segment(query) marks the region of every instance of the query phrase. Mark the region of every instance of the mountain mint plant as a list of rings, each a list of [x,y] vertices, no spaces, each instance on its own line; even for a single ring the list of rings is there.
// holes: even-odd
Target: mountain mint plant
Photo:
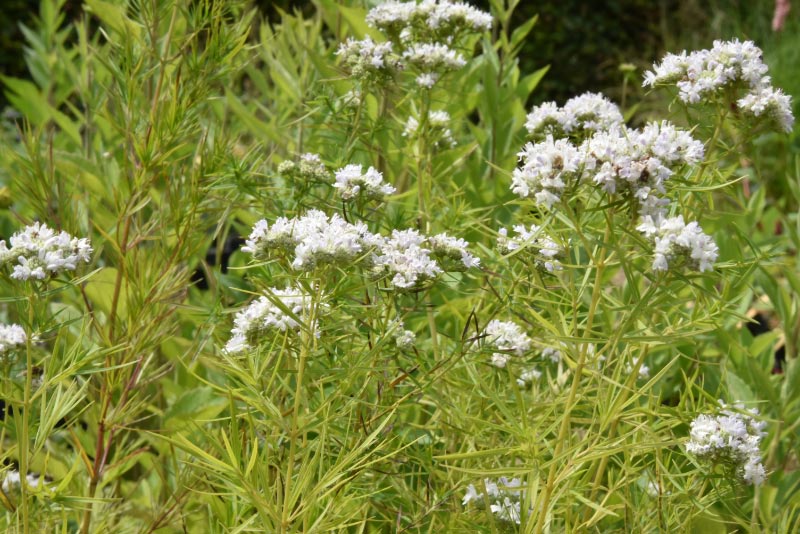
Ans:
[[[798,379],[797,177],[785,160],[792,151],[793,101],[769,77],[770,56],[750,41],[716,41],[709,50],[667,55],[642,76],[643,89],[622,97],[593,91],[552,102],[536,92],[546,68],[528,74],[520,51],[536,20],[517,25],[516,2],[491,2],[490,11],[452,0],[366,2],[320,1],[305,10],[260,20],[248,2],[87,2],[80,17],[68,16],[60,0],[42,0],[36,24],[25,29],[30,80],[2,78],[11,108],[0,131],[0,185],[9,203],[0,210],[0,495],[0,530],[11,532],[529,532],[792,532],[797,531]],[[766,334],[751,333],[757,312],[768,313]],[[775,375],[773,351],[786,355]],[[626,65],[626,84],[638,74]]]

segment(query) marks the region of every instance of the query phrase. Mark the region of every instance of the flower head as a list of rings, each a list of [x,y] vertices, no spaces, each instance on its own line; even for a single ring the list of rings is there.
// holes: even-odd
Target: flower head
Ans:
[[[456,143],[449,125],[450,121],[450,115],[444,111],[433,111],[428,116],[427,133],[427,138],[433,145],[436,149],[454,147]],[[403,136],[412,139],[416,139],[420,133],[419,130],[419,121],[417,117],[410,116],[407,121],[404,129]]]
[[[394,53],[392,42],[375,43],[368,35],[363,40],[348,39],[345,43],[341,43],[336,53],[350,71],[352,76],[365,81],[384,82],[392,77],[396,71],[402,70],[403,64],[400,57]]]
[[[614,130],[623,124],[623,117],[618,107],[604,96],[598,93],[587,93],[569,99],[561,109],[553,102],[547,102],[535,107],[527,117],[526,128],[530,135],[540,137],[551,135],[557,138],[570,136],[579,137],[599,131]]]
[[[316,323],[307,324],[310,318],[312,305],[312,300],[311,296],[298,289],[293,288],[281,289],[272,288],[266,295],[261,296],[236,314],[230,338],[225,347],[225,352],[232,354],[248,351],[258,344],[259,339],[270,333],[282,333],[299,330],[304,324],[317,336]]]
[[[523,198],[533,197],[537,204],[550,208],[561,199],[561,195],[567,187],[576,183],[580,180],[584,156],[568,139],[558,139],[548,136],[545,140],[537,143],[527,143],[519,154],[521,165],[515,169],[512,175],[512,191]]]
[[[678,89],[678,97],[687,104],[696,104],[708,102],[730,103],[720,95],[736,94],[738,109],[753,120],[765,120],[787,133],[792,130],[794,119],[791,106],[791,98],[778,89],[772,88],[767,66],[763,63],[761,50],[751,41],[718,41],[714,42],[711,49],[667,55],[653,70],[645,74],[644,86],[675,85]]]
[[[272,252],[288,256],[294,269],[306,271],[328,265],[348,265],[367,252],[374,245],[376,238],[363,223],[350,224],[337,214],[329,216],[318,210],[311,210],[302,217],[289,219],[281,216],[271,225],[265,220],[258,221],[242,250],[250,253],[257,257],[269,257]]]
[[[500,368],[505,367],[511,355],[521,356],[531,348],[532,341],[528,335],[524,332],[520,326],[513,322],[507,321],[491,320],[485,330],[486,341],[488,345],[501,352],[495,352],[492,356],[492,364]]]
[[[701,414],[691,422],[690,439],[686,444],[686,451],[701,459],[716,463],[722,462],[736,469],[737,474],[748,484],[758,485],[764,481],[766,474],[761,462],[760,441],[764,434],[765,423],[754,419],[758,412],[755,408],[743,413],[743,405],[734,405],[735,411],[730,409],[723,403],[717,414],[711,415]]]
[[[523,225],[514,225],[513,230],[517,235],[508,238],[508,230],[504,228],[499,229],[498,246],[502,254],[509,254],[517,251],[532,260],[538,268],[551,273],[563,269],[558,258],[564,255],[564,250],[538,227],[534,224],[527,228]]]
[[[380,201],[387,195],[393,194],[396,190],[393,186],[384,182],[382,174],[371,166],[365,173],[361,165],[350,164],[335,172],[336,183],[334,185],[343,200],[348,201],[355,199],[360,195],[364,195],[367,199]]]
[[[55,276],[63,271],[75,271],[80,261],[87,263],[91,261],[92,248],[88,239],[72,237],[64,231],[57,233],[44,224],[37,222],[14,234],[9,240],[10,248],[6,245],[5,241],[0,241],[0,266],[13,264],[12,278],[19,280],[37,279],[42,280],[50,276]]]
[[[482,507],[484,503],[484,496],[490,503],[490,511],[501,521],[520,524],[521,520],[521,505],[523,500],[522,481],[517,478],[509,479],[501,476],[496,482],[488,478],[484,480],[484,488],[485,494],[477,491],[474,485],[469,485],[462,501],[464,507],[473,502],[477,507]]]
[[[652,267],[653,271],[664,271],[670,268],[670,263],[681,258],[693,268],[701,272],[712,270],[719,253],[719,249],[711,237],[704,233],[697,222],[693,221],[687,224],[681,215],[673,218],[648,217],[636,228],[654,241],[654,256]]]
[[[19,324],[0,324],[0,360],[5,359],[8,354],[26,344],[27,340],[27,335],[24,329]]]
[[[282,162],[278,167],[278,172],[283,175],[309,182],[321,182],[326,183],[330,181],[330,173],[318,154],[310,153],[306,153],[301,155],[297,162],[289,160]]]

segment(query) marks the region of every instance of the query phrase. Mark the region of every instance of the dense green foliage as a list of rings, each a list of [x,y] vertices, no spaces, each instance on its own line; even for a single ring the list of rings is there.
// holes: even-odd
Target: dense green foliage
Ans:
[[[611,70],[604,84],[619,76],[621,111],[631,126],[665,118],[685,127],[705,146],[704,157],[677,165],[665,191],[672,215],[698,221],[720,248],[714,267],[693,269],[691,257],[670,257],[670,269],[654,269],[654,242],[637,229],[640,203],[629,190],[603,191],[589,180],[574,182],[550,210],[509,190],[519,153],[530,137],[525,125],[529,102],[543,100],[544,79],[562,104],[569,87],[590,85],[580,67],[547,54],[591,19],[565,18],[547,7],[538,22],[528,5],[492,0],[493,31],[465,33],[452,41],[467,63],[424,89],[414,68],[356,78],[336,50],[350,37],[387,38],[364,21],[368,10],[358,2],[315,1],[314,8],[266,20],[247,2],[86,0],[84,17],[68,14],[62,0],[42,0],[36,23],[26,32],[28,76],[3,77],[7,99],[21,119],[5,118],[0,131],[0,234],[5,240],[36,220],[92,242],[91,262],[68,274],[24,281],[10,276],[14,258],[0,258],[0,324],[20,324],[29,337],[10,358],[0,346],[0,390],[5,407],[0,428],[0,525],[10,532],[786,532],[800,529],[800,364],[800,282],[796,254],[800,240],[797,134],[779,134],[735,111],[730,93],[704,108],[687,108],[667,88],[645,94],[639,72]],[[480,267],[462,265],[463,257],[437,257],[445,272],[402,288],[368,245],[345,259],[321,255],[311,268],[292,262],[298,251],[282,242],[253,255],[240,247],[262,218],[274,229],[279,217],[301,217],[316,209],[386,237],[401,229],[465,238]],[[761,485],[746,485],[730,463],[703,461],[685,450],[693,419],[717,411],[717,401],[759,409],[766,433],[759,444],[767,477]],[[397,191],[380,202],[362,195],[349,200],[333,184],[333,171],[351,164],[374,167]],[[503,477],[520,479],[520,522],[493,515],[488,497],[461,504],[472,488]],[[558,270],[541,254],[497,246],[501,228],[535,224],[558,247]],[[284,320],[283,327],[248,330],[241,350],[230,341],[248,306],[261,302]],[[765,53],[776,85],[797,96],[798,78],[776,67],[794,54],[787,37]],[[516,322],[526,333],[530,346],[504,345],[486,331],[494,320]],[[744,327],[755,309],[769,314],[775,328],[756,337]],[[628,40],[655,51],[661,41],[646,36],[656,19],[647,19]],[[787,354],[782,375],[771,373],[778,344]],[[11,472],[40,474],[36,482],[10,484]],[[280,298],[283,288],[308,296],[296,305]],[[302,167],[305,152],[321,155],[313,173]],[[586,38],[593,62],[608,44]],[[437,129],[432,112],[448,112],[448,125]],[[521,375],[535,366],[541,376],[526,383]],[[404,328],[415,335],[411,344],[397,341]],[[563,28],[540,23],[558,18]]]

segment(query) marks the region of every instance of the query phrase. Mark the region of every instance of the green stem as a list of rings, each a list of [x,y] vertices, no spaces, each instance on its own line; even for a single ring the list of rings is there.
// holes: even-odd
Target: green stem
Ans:
[[[280,530],[281,533],[289,532],[291,524],[291,513],[294,501],[291,496],[298,439],[300,435],[299,415],[301,410],[304,391],[304,378],[306,363],[311,345],[317,343],[313,332],[316,322],[316,317],[319,306],[319,290],[313,292],[313,300],[310,306],[308,328],[303,330],[303,337],[298,362],[290,436],[290,446],[283,499]],[[305,444],[305,433],[302,438]]]
[[[423,90],[420,110],[418,130],[417,157],[417,177],[418,199],[418,229],[422,232],[426,233],[430,231],[430,223],[427,210],[430,197],[431,179],[428,162],[429,158],[428,143],[428,136],[430,101],[430,92],[427,90]]]
[[[29,432],[32,388],[33,364],[32,339],[32,331],[28,335],[26,341],[26,369],[22,418],[18,447],[21,499],[21,508],[23,520],[23,534],[30,534],[30,516],[27,480],[29,468],[28,448],[29,444]],[[28,298],[28,327],[32,330],[34,317],[34,295],[30,294]]]
[[[580,345],[578,359],[564,411],[564,416],[561,423],[551,464],[545,488],[542,505],[538,507],[540,512],[533,532],[539,533],[543,532],[548,511],[554,488],[559,458],[562,453],[571,425],[571,412],[575,403],[579,386],[589,350],[588,340]],[[601,296],[602,279],[605,263],[606,245],[610,238],[611,227],[607,224],[601,248],[593,258],[595,266],[595,276],[590,306],[588,311],[587,322],[582,338],[590,339],[597,307]]]

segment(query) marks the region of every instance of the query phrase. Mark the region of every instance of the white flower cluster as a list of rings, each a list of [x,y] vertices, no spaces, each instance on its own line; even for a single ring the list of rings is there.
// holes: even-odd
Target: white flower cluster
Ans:
[[[731,90],[738,94],[744,91],[745,95],[737,101],[739,109],[757,118],[763,115],[773,121],[783,131],[789,133],[792,129],[794,119],[791,108],[791,99],[780,90],[772,88],[767,66],[762,62],[762,51],[751,41],[721,41],[717,40],[711,49],[678,54],[668,54],[652,71],[645,73],[644,86],[676,85],[679,91],[679,98],[686,103],[695,104],[705,100],[712,100],[722,93]]]
[[[507,228],[499,229],[498,246],[502,254],[508,254],[519,250],[532,259],[537,267],[551,273],[562,269],[561,263],[556,259],[564,253],[560,246],[541,230],[539,226],[532,224],[529,229],[522,225],[516,225],[512,228],[517,235],[509,239]]]
[[[735,467],[739,476],[748,484],[759,485],[764,481],[766,476],[765,470],[761,462],[760,441],[764,434],[765,423],[754,418],[759,412],[754,408],[745,413],[740,413],[744,409],[742,405],[734,405],[735,411],[727,409],[724,403],[717,415],[700,415],[691,422],[690,439],[686,445],[686,451],[700,458],[715,463],[723,462]]]
[[[405,329],[402,321],[397,320],[393,322],[391,329],[393,330],[393,338],[396,345],[400,350],[412,349],[416,342],[416,336],[413,331]]]
[[[368,35],[363,40],[348,39],[345,43],[341,43],[335,54],[341,57],[353,76],[360,79],[377,81],[391,77],[396,70],[404,68],[399,56],[393,52],[393,46],[391,42],[376,43]]]
[[[311,210],[302,217],[289,219],[281,216],[271,225],[264,219],[258,221],[242,250],[250,253],[257,257],[267,257],[272,250],[292,257],[291,266],[297,270],[310,270],[327,265],[347,265],[355,260],[374,245],[374,237],[363,223],[350,224],[337,214],[330,217],[320,210]]]
[[[668,200],[662,197],[666,192],[666,183],[678,169],[700,163],[704,154],[704,146],[687,132],[676,128],[670,122],[651,123],[639,130],[629,129],[623,126],[597,131],[577,146],[567,138],[557,139],[548,134],[545,140],[525,145],[519,155],[522,165],[513,171],[511,189],[522,198],[533,197],[536,203],[549,209],[560,201],[565,191],[583,182],[590,181],[607,193],[629,196],[637,202],[641,223],[638,230],[655,241],[654,271],[668,269],[668,259],[680,255],[687,255],[691,266],[702,271],[710,270],[717,257],[718,250],[712,239],[703,233],[696,221],[685,225],[682,218],[666,219]],[[501,234],[501,241],[508,247],[507,234]]]
[[[451,2],[447,0],[424,0],[420,3],[413,1],[406,2],[390,1],[382,3],[369,11],[366,18],[368,24],[389,34],[399,36],[403,31],[412,32],[414,37],[451,40],[463,32],[481,32],[490,30],[493,22],[491,15],[462,2]]]
[[[519,325],[510,321],[491,320],[486,327],[485,332],[487,343],[495,349],[502,352],[497,352],[493,353],[491,362],[495,367],[504,368],[508,362],[512,353],[520,357],[531,348],[532,341]]]
[[[677,168],[698,163],[702,160],[704,152],[702,143],[692,138],[690,134],[665,121],[660,123],[649,123],[640,131],[612,123],[608,129],[601,128],[578,146],[566,139],[556,139],[550,134],[541,142],[526,144],[519,155],[522,165],[513,172],[511,189],[522,198],[533,196],[538,203],[549,208],[560,199],[564,189],[581,180],[590,178],[606,192],[611,194],[629,191],[638,201],[646,213],[663,205],[657,194],[665,193],[664,184],[674,173]]]
[[[562,358],[562,354],[560,350],[551,347],[547,347],[542,350],[541,357],[544,359],[548,359],[554,363],[558,363]]]
[[[414,229],[406,230],[393,230],[392,235],[385,238],[372,258],[373,266],[373,276],[378,277],[391,276],[390,283],[396,288],[403,290],[412,289],[420,286],[427,281],[436,279],[444,271],[431,256],[431,250],[425,246],[427,242],[427,238]]]
[[[522,198],[534,197],[536,203],[550,208],[561,199],[561,195],[567,187],[574,185],[580,180],[584,158],[581,152],[567,139],[555,139],[549,135],[544,141],[537,143],[527,143],[518,155],[522,165],[513,171],[511,190]]]
[[[542,373],[537,369],[532,367],[522,371],[516,381],[519,387],[525,387],[537,380],[541,377]]]
[[[774,124],[778,126],[780,130],[786,133],[790,133],[793,129],[794,119],[792,108],[791,97],[787,95],[780,89],[776,89],[770,86],[764,86],[753,90],[737,101],[738,108],[757,118],[764,116]]]
[[[622,129],[594,134],[580,148],[586,155],[584,174],[609,194],[628,192],[639,202],[642,216],[662,209],[666,202],[658,196],[666,192],[664,185],[677,168],[698,163],[702,160],[704,152],[702,143],[692,138],[688,132],[676,128],[665,120],[660,123],[649,123],[641,130]]]
[[[693,221],[686,224],[682,216],[668,218],[647,216],[637,229],[654,241],[654,258],[652,266],[654,271],[663,271],[669,269],[670,262],[683,257],[691,267],[702,272],[712,270],[718,255],[719,250],[712,238],[703,232],[697,222]]]
[[[403,52],[403,57],[407,63],[423,74],[420,75],[429,77],[424,80],[432,79],[434,82],[427,86],[427,82],[420,82],[420,78],[416,78],[419,84],[428,87],[432,86],[441,74],[445,72],[457,70],[466,65],[466,61],[463,56],[445,44],[439,43],[421,43],[413,45]]]
[[[371,233],[363,222],[349,223],[336,214],[329,217],[319,210],[313,210],[298,218],[279,217],[271,226],[265,219],[258,221],[242,249],[258,258],[267,258],[272,253],[281,254],[290,259],[292,268],[306,271],[328,265],[335,265],[347,268],[362,259],[375,278],[390,277],[390,282],[395,289],[405,290],[417,288],[426,282],[438,278],[444,271],[464,271],[479,265],[479,260],[467,251],[468,242],[442,234],[432,237],[422,235],[416,230],[394,230],[389,237]]]
[[[0,267],[15,262],[11,278],[19,280],[26,280],[33,279],[44,280],[48,275],[53,276],[67,270],[75,270],[79,262],[90,262],[92,250],[89,240],[84,238],[79,239],[71,236],[64,231],[57,233],[44,224],[38,222],[26,227],[9,239],[10,249],[4,241],[0,241]]]
[[[520,479],[514,478],[510,480],[505,477],[501,477],[495,482],[490,479],[484,479],[485,496],[477,491],[474,485],[470,484],[462,501],[463,506],[467,506],[470,502],[474,502],[477,507],[483,507],[486,498],[490,503],[490,510],[499,520],[519,524],[521,520],[521,503],[523,499],[522,484]]]
[[[27,339],[27,335],[25,331],[20,325],[14,324],[7,325],[3,324],[0,324],[0,359],[4,358],[12,351],[26,344]]]
[[[286,332],[290,330],[297,330],[301,328],[302,322],[307,321],[311,312],[312,300],[311,296],[298,289],[291,288],[283,289],[269,289],[269,294],[260,297],[244,309],[238,312],[234,320],[234,327],[231,332],[232,336],[225,346],[225,353],[236,354],[250,350],[258,343],[258,339],[269,332]],[[317,336],[316,324],[305,325]],[[285,313],[287,309],[292,313]]]
[[[480,259],[471,254],[467,249],[469,243],[463,239],[449,236],[445,233],[441,233],[430,238],[428,240],[432,255],[446,271],[453,272],[463,271],[480,266]]]
[[[282,162],[278,167],[278,171],[280,174],[311,182],[322,182],[326,183],[330,182],[330,173],[322,161],[318,154],[306,153],[301,155],[298,162],[290,161],[292,160]]]
[[[522,165],[513,172],[511,190],[523,198],[533,196],[537,203],[550,208],[561,199],[561,195],[566,188],[584,179],[590,179],[609,194],[630,192],[644,210],[643,215],[662,208],[665,202],[657,196],[665,192],[664,184],[678,168],[699,163],[703,158],[703,144],[688,133],[665,121],[650,123],[640,130],[629,129],[618,125],[607,129],[600,129],[578,146],[566,139],[556,139],[550,134],[542,142],[526,144],[519,154]]]
[[[367,199],[380,201],[387,195],[393,194],[396,190],[393,186],[384,182],[383,175],[371,166],[364,174],[362,165],[350,164],[335,172],[335,182],[334,187],[339,190],[340,197],[346,201],[353,200],[362,193]]]
[[[615,129],[621,126],[623,122],[623,117],[618,106],[599,93],[587,93],[569,99],[561,109],[555,102],[546,102],[533,108],[527,117],[526,128],[530,135],[540,137],[551,135],[558,137],[576,136]]]
[[[8,493],[14,488],[18,488],[21,484],[21,473],[17,470],[10,470],[5,473],[3,481],[0,487],[4,493]],[[42,482],[40,476],[32,474],[27,474],[25,478],[28,486],[32,488],[37,488]]]
[[[436,149],[451,147],[455,146],[456,143],[449,125],[451,118],[447,112],[441,110],[432,112],[428,115],[427,138],[433,145]],[[419,127],[419,120],[415,117],[411,116],[407,120],[403,134],[403,136],[412,139],[417,138]]]
[[[404,2],[392,1],[383,3],[371,9],[365,18],[369,25],[386,33],[390,41],[378,45],[368,38],[363,41],[350,40],[340,46],[339,52],[355,77],[363,77],[379,72],[384,79],[388,79],[392,72],[411,67],[415,71],[417,84],[428,89],[436,83],[443,73],[461,68],[467,61],[452,47],[464,33],[488,31],[492,25],[492,16],[463,3],[446,0],[423,0],[420,4],[415,1]],[[398,50],[397,56],[392,50]]]

